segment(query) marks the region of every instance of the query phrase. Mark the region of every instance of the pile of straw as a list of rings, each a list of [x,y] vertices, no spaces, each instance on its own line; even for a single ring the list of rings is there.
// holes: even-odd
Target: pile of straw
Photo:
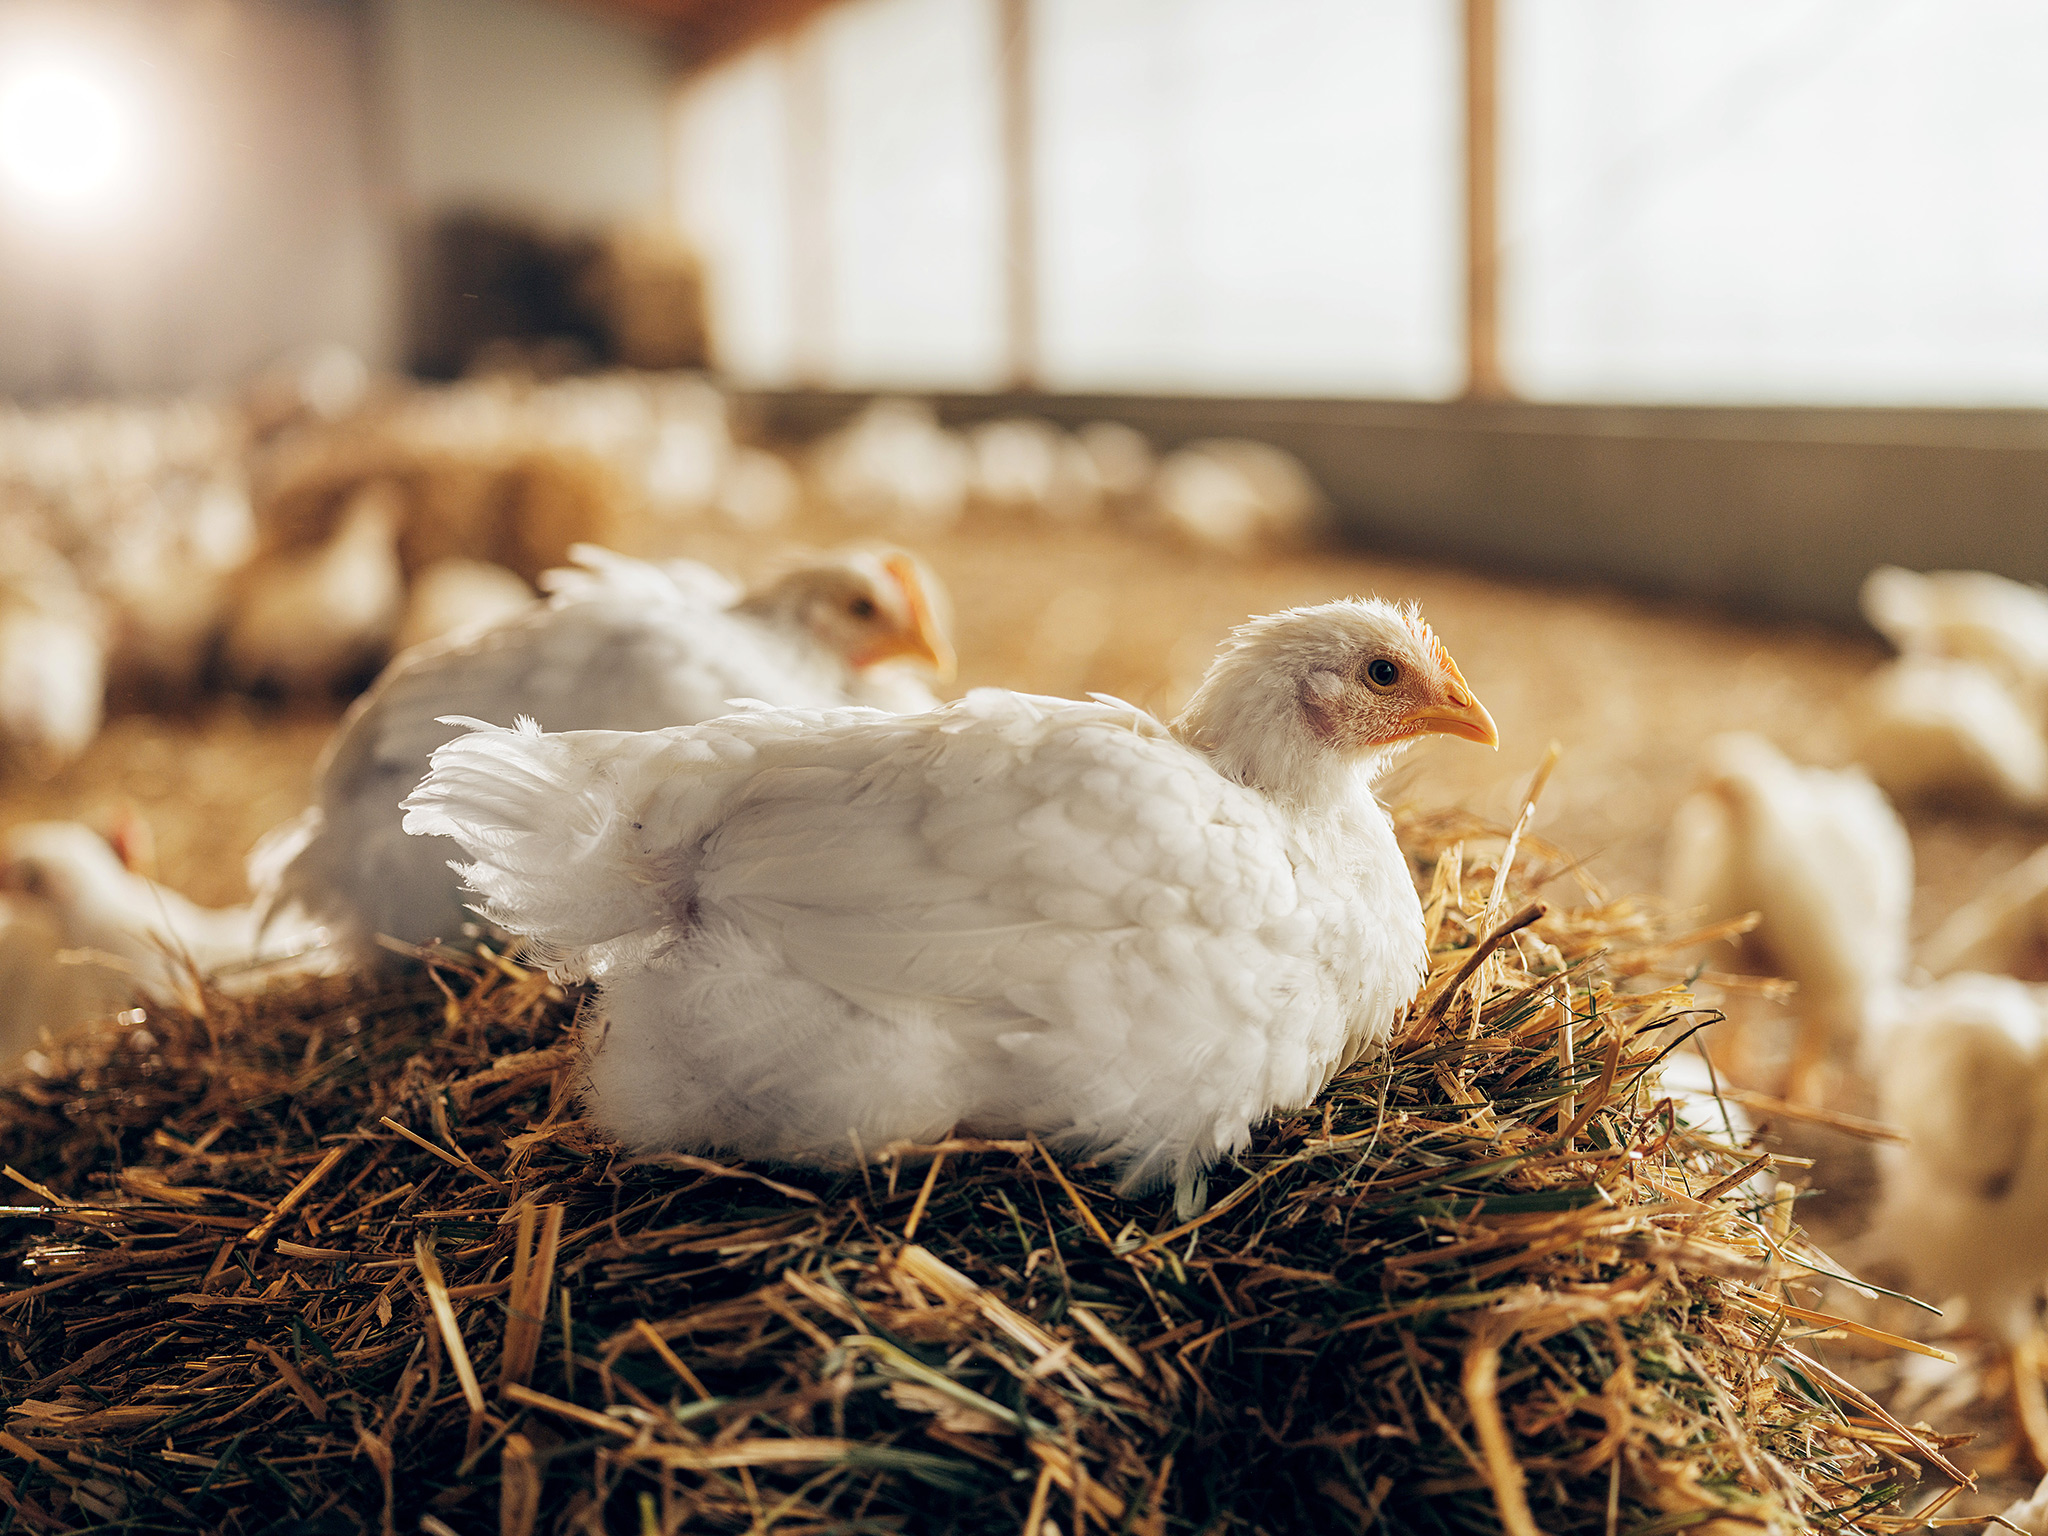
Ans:
[[[1788,1301],[1824,1259],[1803,1246],[1762,1156],[1686,1125],[1651,1073],[1660,1050],[1706,1015],[1655,975],[1668,954],[1632,905],[1599,899],[1551,913],[1527,900],[1563,863],[1525,853],[1526,884],[1495,877],[1503,840],[1443,826],[1413,836],[1436,949],[1434,973],[1389,1055],[1347,1071],[1306,1114],[1265,1128],[1240,1165],[1217,1170],[1205,1214],[1176,1225],[1167,1199],[1117,1200],[1101,1174],[1024,1140],[891,1149],[855,1176],[743,1167],[685,1155],[631,1163],[575,1120],[577,999],[502,956],[434,953],[393,979],[303,978],[187,1013],[136,1010],[58,1049],[0,1096],[0,1147],[13,1182],[0,1301],[0,1387],[7,1405],[0,1517],[17,1529],[883,1532],[1448,1531],[1905,1530],[1899,1501],[1954,1479],[1941,1439],[1898,1423],[1816,1358],[1810,1336],[1840,1325]]]

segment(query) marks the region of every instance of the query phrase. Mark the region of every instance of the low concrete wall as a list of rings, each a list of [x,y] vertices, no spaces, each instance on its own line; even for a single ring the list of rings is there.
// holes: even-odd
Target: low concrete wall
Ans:
[[[1982,569],[2048,583],[2048,411],[1643,407],[1007,394],[937,396],[938,409],[955,424],[1024,411],[1073,425],[1101,417],[1129,422],[1164,446],[1215,434],[1266,439],[1299,455],[1329,492],[1348,531],[1359,543],[1501,571],[1606,582],[1827,622],[1854,622],[1856,588],[1873,564]],[[769,392],[747,397],[767,429],[798,438],[823,430],[855,411],[867,395],[833,392]]]

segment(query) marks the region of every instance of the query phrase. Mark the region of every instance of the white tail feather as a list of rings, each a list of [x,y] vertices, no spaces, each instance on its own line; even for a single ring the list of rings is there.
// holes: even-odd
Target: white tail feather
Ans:
[[[470,730],[434,751],[431,771],[404,804],[407,833],[452,837],[474,861],[456,868],[482,900],[475,909],[491,922],[533,940],[556,974],[577,978],[603,968],[621,941],[651,936],[673,924],[679,915],[668,900],[669,879],[643,846],[642,829],[617,777],[603,770],[601,750],[586,757],[575,738],[545,734],[527,717],[508,729],[465,718],[449,717]]]

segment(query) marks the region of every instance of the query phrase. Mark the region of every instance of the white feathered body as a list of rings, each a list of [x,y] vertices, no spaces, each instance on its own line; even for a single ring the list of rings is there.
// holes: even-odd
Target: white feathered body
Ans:
[[[0,747],[9,748],[37,773],[49,773],[77,756],[95,738],[103,716],[107,649],[104,619],[80,586],[67,562],[20,525],[0,525]]]
[[[192,977],[293,955],[316,941],[318,936],[300,924],[273,925],[265,932],[253,905],[204,908],[174,889],[127,870],[112,847],[94,830],[74,822],[42,822],[17,825],[0,842],[0,858],[61,927],[63,949],[91,952],[88,963],[127,990],[163,1002],[186,997]]]
[[[351,500],[333,537],[316,549],[277,556],[247,568],[242,598],[224,641],[223,655],[230,672],[243,683],[274,685],[288,692],[320,691],[365,672],[383,660],[402,616],[404,577],[396,542],[403,509],[395,487],[379,482],[367,486]]]
[[[1968,1300],[1972,1323],[1996,1338],[2016,1343],[2033,1329],[2034,1299],[2048,1276],[2048,994],[2007,977],[1961,973],[1902,998],[1899,1017],[1865,1049],[1885,1120],[1907,1133],[1907,1145],[1884,1147],[1880,1161],[1883,1189],[1872,1233],[1878,1247],[1904,1266],[1916,1293],[1936,1304],[1958,1295]]]
[[[1667,844],[1666,892],[1676,905],[1699,909],[1708,923],[1755,910],[1763,916],[1754,938],[1762,968],[1798,983],[1795,1007],[1815,1028],[1850,1048],[1905,975],[1913,881],[1912,845],[1884,795],[1860,772],[1800,767],[1759,737],[1729,734],[1710,743],[1702,787],[1678,807]]]
[[[433,750],[460,732],[440,717],[462,714],[507,724],[524,715],[551,729],[650,730],[725,714],[737,698],[816,708],[856,700],[910,708],[929,707],[933,696],[898,666],[881,666],[859,676],[800,634],[729,606],[740,594],[722,576],[688,561],[659,566],[584,546],[577,551],[586,568],[549,573],[551,597],[494,626],[421,647],[397,659],[347,714],[317,769],[316,803],[302,818],[267,839],[252,860],[251,883],[275,909],[294,903],[329,928],[336,942],[364,957],[378,933],[412,943],[457,938],[473,919],[449,862],[462,851],[446,839],[406,837],[399,804],[426,773]]]
[[[1187,444],[1160,461],[1151,489],[1163,523],[1180,537],[1199,546],[1240,554],[1265,544],[1285,544],[1307,536],[1326,509],[1326,498],[1301,461],[1273,445],[1242,439],[1210,439]]]
[[[2016,692],[2038,720],[2048,707],[2048,591],[1979,570],[1915,573],[1898,567],[1879,567],[1865,581],[1860,601],[1867,619],[1904,654],[1948,657],[1984,665]]]
[[[1996,673],[1973,662],[1909,654],[1878,670],[1857,699],[1858,757],[1885,791],[1901,799],[1934,798],[2030,808],[2048,803],[2048,744],[2033,713]]]
[[[600,979],[606,1032],[591,1067],[591,1111],[631,1147],[708,1147],[791,1160],[838,1163],[894,1140],[938,1138],[957,1125],[988,1133],[1029,1131],[1118,1162],[1127,1188],[1172,1181],[1190,1204],[1206,1166],[1244,1145],[1256,1120],[1308,1102],[1343,1063],[1385,1038],[1426,971],[1420,907],[1389,821],[1363,781],[1319,812],[1301,812],[1231,778],[1149,716],[1110,699],[1086,704],[980,689],[953,706],[902,718],[864,710],[751,712],[651,735],[478,730],[443,747],[407,818],[411,830],[459,839],[490,919],[538,941],[562,974]]]

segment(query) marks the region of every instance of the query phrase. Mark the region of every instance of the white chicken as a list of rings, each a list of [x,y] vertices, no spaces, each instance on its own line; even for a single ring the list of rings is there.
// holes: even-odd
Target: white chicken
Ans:
[[[629,1147],[704,1147],[793,1161],[835,1163],[902,1138],[930,1140],[961,1124],[985,1133],[1037,1132],[1070,1151],[1108,1157],[1127,1191],[1169,1182],[1183,1211],[1200,1204],[1207,1166],[1243,1146],[1255,1121],[1309,1101],[1343,1064],[1384,1042],[1427,969],[1419,900],[1372,781],[1405,744],[1430,731],[1497,744],[1493,723],[1419,616],[1382,601],[1347,601],[1258,618],[1236,631],[1173,728],[1107,697],[1087,704],[985,688],[934,712],[893,718],[862,710],[748,712],[689,729],[643,734],[480,728],[443,746],[407,810],[408,831],[458,840],[486,917],[535,941],[560,975],[600,979],[606,1032],[590,1067],[590,1113]]]
[[[1748,942],[1761,969],[1796,982],[1801,1036],[1790,1080],[1793,1094],[1809,1093],[1811,1076],[1830,1055],[1853,1051],[1903,980],[1909,956],[1907,931],[1913,890],[1913,852],[1903,826],[1882,793],[1861,772],[1799,767],[1758,736],[1731,733],[1708,743],[1701,787],[1677,808],[1666,846],[1666,893],[1676,906],[1699,909],[1706,923],[1759,911],[1763,920]]]
[[[108,841],[90,828],[76,822],[36,822],[15,826],[0,839],[0,888],[46,904],[61,928],[65,950],[89,951],[96,967],[125,985],[128,991],[163,1003],[187,998],[192,978],[296,954],[317,941],[318,935],[307,925],[286,922],[260,934],[257,909],[249,905],[220,909],[203,908],[173,889],[131,872]]]
[[[1928,973],[1938,977],[1961,971],[1981,971],[2048,981],[2048,847],[2043,847],[1982,890],[1976,897],[1951,914],[1923,945],[1919,960]]]
[[[199,687],[223,623],[237,571],[255,546],[256,527],[248,490],[238,473],[222,473],[200,481],[189,480],[130,488],[129,503],[120,516],[109,515],[94,546],[81,559],[79,574],[107,610],[110,631],[110,674],[122,683],[185,694]]]
[[[849,520],[916,531],[940,530],[958,521],[965,508],[971,469],[970,453],[959,437],[943,428],[928,404],[885,397],[874,401],[847,425],[815,445],[810,469],[820,501]]]
[[[1110,509],[1121,515],[1134,515],[1147,505],[1158,460],[1146,435],[1123,423],[1097,420],[1082,427],[1076,435],[1077,442],[1090,459],[1097,482]]]
[[[520,612],[536,598],[533,590],[518,574],[492,562],[452,557],[432,563],[418,573],[407,592],[404,614],[391,644],[396,653],[462,631],[485,627]]]
[[[1093,458],[1080,443],[1051,422],[1032,417],[1001,418],[976,425],[966,433],[972,464],[971,494],[975,505],[983,511],[1004,515],[1039,516],[1052,521],[1072,523],[1091,521],[1101,514],[1104,490]]]
[[[1987,573],[1974,571],[1918,573],[1890,566],[1876,568],[1865,580],[1860,599],[1866,617],[1902,654],[1942,656],[1986,665],[2019,694],[2038,720],[2048,701],[2048,591]]]
[[[739,697],[808,708],[855,702],[893,709],[924,709],[935,701],[911,669],[921,665],[944,677],[953,667],[939,587],[913,558],[899,551],[854,549],[809,559],[746,596],[715,573],[686,561],[659,566],[580,546],[581,570],[551,573],[551,599],[491,628],[400,656],[343,720],[316,773],[315,806],[261,844],[251,863],[251,884],[274,909],[296,906],[330,927],[337,942],[361,959],[372,959],[377,934],[412,943],[458,938],[471,919],[448,861],[461,851],[451,843],[404,836],[399,803],[426,773],[431,751],[460,732],[442,717],[467,714],[508,721],[524,715],[567,729],[647,730],[714,718]]]
[[[722,417],[715,422],[690,417],[653,424],[641,460],[640,478],[651,511],[658,517],[680,520],[694,519],[715,501],[729,469],[734,448]]]
[[[786,459],[770,450],[749,446],[733,447],[717,485],[713,506],[718,517],[728,525],[746,532],[764,532],[780,526],[796,514],[802,503],[802,481]]]
[[[1857,699],[1858,758],[1887,793],[1900,800],[1942,799],[2026,808],[2048,803],[2048,743],[2035,719],[1994,672],[1973,662],[1909,654],[1878,670]]]
[[[0,526],[0,744],[33,774],[47,777],[82,752],[97,733],[102,719],[106,673],[105,625],[101,613],[79,585],[69,564],[23,526]]]
[[[405,582],[396,544],[405,508],[395,485],[379,480],[363,486],[350,500],[332,537],[314,550],[277,556],[249,568],[240,604],[225,639],[224,659],[232,676],[244,685],[276,687],[288,693],[325,691],[378,664],[387,653],[401,615]]]
[[[1153,495],[1159,516],[1171,531],[1195,545],[1241,555],[1262,545],[1291,543],[1304,537],[1326,512],[1326,498],[1306,468],[1295,457],[1272,445],[1241,439],[1212,439],[1188,444],[1165,457],[1153,480]]]
[[[2007,977],[1962,973],[1902,998],[1898,1020],[1873,1037],[1864,1055],[1879,1089],[1882,1118],[1907,1134],[1907,1142],[1881,1151],[1882,1192],[1872,1228],[1873,1247],[1903,1266],[1916,1293],[1933,1302],[1963,1297],[1972,1325],[1996,1341],[2014,1345],[2032,1336],[2036,1298],[2048,1276],[2048,1014],[2043,993]]]
[[[360,354],[344,344],[327,342],[292,349],[253,376],[242,389],[242,406],[256,432],[262,436],[299,423],[333,424],[362,409],[375,383],[370,369]]]

